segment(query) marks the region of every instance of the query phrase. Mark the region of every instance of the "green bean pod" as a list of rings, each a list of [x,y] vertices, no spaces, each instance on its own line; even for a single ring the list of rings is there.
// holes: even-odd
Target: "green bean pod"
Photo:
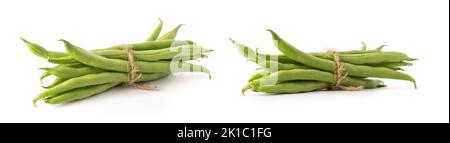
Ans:
[[[153,50],[137,51],[132,51],[134,57],[136,61],[145,61],[149,62],[153,61],[168,60],[179,57],[183,58],[192,57],[201,57],[198,55],[205,53],[213,51],[213,50],[203,48],[199,46],[191,45],[184,45],[182,46],[174,47],[170,48]],[[128,60],[128,56],[126,52],[123,50],[103,50],[99,51],[94,51],[90,52],[90,53],[101,56],[106,58],[115,59],[119,59]],[[49,62],[59,64],[74,63],[79,62],[70,56],[65,56],[67,57],[53,58],[48,59]]]
[[[49,73],[51,72],[46,71],[40,76],[39,80],[41,85],[41,87],[45,87],[43,81],[43,79],[53,74]]]
[[[332,73],[318,70],[310,69],[294,69],[292,70],[284,70],[272,73],[271,74],[258,79],[253,81],[251,84],[253,86],[259,86],[263,84],[276,84],[288,81],[306,80],[313,81],[319,81],[323,82],[332,83],[336,82],[335,79],[335,75]],[[342,81],[342,85],[347,86],[356,87],[361,86],[366,89],[378,88],[379,87],[384,87],[384,85],[382,81],[378,80],[374,80],[358,78],[349,77],[345,77]]]
[[[40,69],[45,70],[53,75],[58,76],[56,77],[64,78],[68,79],[85,75],[89,74],[93,74],[98,73],[105,72],[105,70],[100,69],[84,65],[85,64],[78,63],[74,63],[72,64],[64,64],[58,65],[54,67],[50,68],[42,68]]]
[[[403,62],[404,61],[400,62],[390,62],[382,63],[372,64],[368,64],[369,66],[384,67],[391,68],[395,68],[405,66],[412,66],[412,63],[407,62]]]
[[[331,84],[326,82],[314,81],[288,81],[290,82],[277,83],[279,84],[271,85],[265,85],[261,86],[253,87],[253,90],[257,92],[274,93],[274,94],[287,93],[298,93],[314,91],[318,90],[322,90],[328,88]]]
[[[338,54],[338,57],[339,55],[341,61],[344,62],[352,64],[362,65],[369,64],[377,64],[381,63],[394,62],[411,61],[416,60],[407,56],[406,54],[399,52],[371,52],[373,53],[353,54]],[[314,55],[314,56],[326,59],[333,60],[334,58],[332,55],[324,53],[325,54],[318,54]]]
[[[274,60],[273,58],[271,59],[270,57],[275,57],[277,58],[276,62],[287,63],[297,63],[297,62],[283,55],[274,55],[259,53],[249,48],[248,46],[238,43],[232,39],[230,37],[229,39],[233,44],[234,46],[241,54],[242,55],[248,59],[265,59],[269,61]]]
[[[147,39],[146,41],[153,41],[157,40],[160,33],[162,29],[163,25],[163,22],[159,17],[158,21],[159,19],[159,23],[158,25],[152,33]]]
[[[267,71],[261,71],[257,73],[256,73],[251,76],[250,77],[248,80],[248,82],[250,82],[254,80],[258,79],[262,77],[271,74]]]
[[[65,40],[61,40],[65,43],[66,50],[73,58],[82,63],[87,65],[106,70],[122,72],[129,72],[129,62],[127,61],[116,59],[110,59],[100,56],[92,54],[76,46]],[[173,71],[171,64],[177,64],[177,62],[167,61],[143,62],[137,61],[136,64],[138,68],[141,73],[169,73]],[[189,67],[189,72],[204,72],[209,74],[209,70],[203,66],[189,63],[182,62],[178,62],[178,68]],[[193,71],[198,68],[201,71]],[[182,71],[176,71],[179,72],[184,72]]]
[[[86,98],[103,92],[107,91],[107,90],[120,84],[119,82],[114,82],[116,83],[109,83],[97,85],[88,86],[88,87],[74,89],[57,96],[45,99],[44,102],[50,104],[59,104],[69,102]]]
[[[42,87],[47,89],[50,88],[51,88],[67,80],[68,80],[68,79],[57,77],[50,85],[44,86]]]
[[[245,92],[248,90],[249,90],[253,88],[250,83],[246,84],[241,90],[241,94],[245,96]]]
[[[186,59],[183,61],[197,60],[200,58],[208,58],[208,56],[202,53],[203,54],[187,55],[182,55],[182,54],[174,56],[173,58],[165,58],[171,55],[159,55],[164,57],[146,57],[146,55],[143,55],[137,56],[141,58],[134,59],[137,61],[147,62],[164,61],[170,61],[174,59]],[[62,57],[60,58],[50,58],[49,57],[48,62],[56,64],[81,64],[80,62],[76,60],[71,57]],[[107,56],[103,56],[110,59],[115,59],[128,60],[128,56],[120,55],[109,55]]]
[[[55,58],[67,56],[67,54],[61,52],[57,52],[49,51],[41,46],[35,43],[33,43],[21,37],[20,37],[21,39],[32,53],[37,56],[44,59],[53,58]]]
[[[118,83],[110,83],[95,85],[84,87],[74,89],[63,93],[59,95],[53,96],[45,99],[44,102],[48,103],[49,104],[59,104],[87,98],[100,93],[104,92],[110,88],[117,86],[121,82],[116,82]],[[147,81],[151,81],[159,79],[164,77],[168,75],[167,73],[167,75],[163,75],[158,77],[153,78],[147,77],[145,79],[139,80],[144,82]]]
[[[233,44],[236,49],[245,57],[251,59],[256,59],[257,54],[259,59],[266,59],[283,63],[292,63],[297,64],[298,62],[294,60],[293,60],[288,57],[284,55],[276,55],[270,54],[258,53],[247,46],[239,43],[230,38],[230,40]],[[374,53],[378,53],[381,51],[377,50],[351,50],[349,51],[335,51],[340,55],[346,55],[359,54]],[[316,57],[327,59],[331,59],[334,57],[330,55],[330,54],[322,52],[312,52],[310,54]],[[341,61],[345,62],[352,63],[353,59],[348,60],[344,57],[345,58],[341,58]],[[276,57],[277,59],[278,60],[270,59],[270,57],[271,57]],[[406,58],[409,59],[411,58]]]
[[[89,86],[109,83],[126,82],[130,79],[127,73],[107,72],[101,72],[103,73],[91,74],[69,79],[41,93],[33,99],[33,105],[37,101],[44,98],[52,97],[70,90],[83,87]],[[151,74],[141,74],[140,79],[139,77],[138,81],[145,81],[157,79],[164,77],[170,74],[171,73],[155,73]]]
[[[149,41],[138,43],[129,44],[132,48],[133,50],[138,51],[149,50],[162,49],[171,47],[175,47],[185,45],[190,45],[194,44],[194,42],[189,40],[174,40],[166,39],[168,40]],[[92,50],[92,51],[111,50],[123,50],[123,45],[116,45],[108,48]]]
[[[162,40],[175,39],[177,35],[178,31],[181,27],[182,26],[184,25],[182,24],[181,24],[177,26],[172,30],[163,35],[159,38],[156,40],[158,41]]]
[[[331,72],[335,72],[336,66],[334,61],[318,58],[306,53],[299,50],[282,39],[274,32],[269,29],[268,30],[272,35],[275,45],[283,54],[292,59],[298,62],[314,68]],[[374,67],[362,65],[356,65],[345,63],[343,63],[345,71],[349,76],[362,77],[370,77],[387,78],[394,79],[405,80],[413,82],[415,88],[416,87],[415,80],[410,75],[393,70],[388,68],[380,67]]]
[[[31,42],[21,37],[22,41],[26,44],[30,51],[35,55],[44,59],[49,60],[49,62],[52,62],[57,64],[66,63],[71,63],[73,62],[71,58],[67,53],[50,51],[47,50],[41,46],[37,44]],[[168,40],[150,41],[139,43],[129,44],[131,45],[133,50],[136,51],[152,50],[163,49],[171,47],[174,47],[186,45],[191,45],[195,43],[189,40],[174,40],[166,39]],[[100,51],[109,50],[123,50],[123,47],[121,45],[117,45],[108,48],[92,50],[91,52],[96,53],[103,53]]]
[[[310,69],[310,67],[300,64],[283,63],[274,61],[258,62],[253,59],[248,59],[246,60],[252,61],[259,65],[260,66],[265,70],[272,72],[273,72],[281,70],[301,69]]]

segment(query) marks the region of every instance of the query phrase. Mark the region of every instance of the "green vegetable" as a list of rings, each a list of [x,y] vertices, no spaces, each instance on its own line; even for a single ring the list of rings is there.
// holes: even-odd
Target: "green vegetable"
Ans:
[[[41,93],[33,99],[33,104],[37,101],[44,98],[56,96],[67,91],[78,88],[108,83],[125,82],[129,80],[128,74],[126,73],[104,72],[102,73],[94,74],[90,74],[82,76],[69,79]],[[142,74],[140,78],[139,77],[139,81],[147,81],[161,78],[166,76],[170,73],[154,73],[152,74]]]
[[[149,41],[138,43],[129,44],[133,49],[134,51],[151,50],[162,49],[166,48],[179,46],[186,45],[190,45],[194,44],[194,42],[189,40],[176,40],[166,39],[168,40]],[[102,49],[94,50],[92,51],[111,50],[123,50],[123,46],[121,45],[116,45],[111,47]]]
[[[384,78],[411,81],[416,86],[414,78],[407,74],[397,71],[404,70],[400,67],[407,66],[411,66],[411,62],[417,59],[408,57],[405,53],[391,51],[387,52],[381,50],[387,45],[382,45],[372,50],[368,50],[364,43],[360,50],[341,51],[319,52],[306,53],[296,48],[285,41],[273,31],[269,29],[276,48],[283,54],[272,54],[260,53],[251,49],[247,46],[230,39],[234,46],[241,55],[260,66],[261,71],[251,76],[246,84],[241,91],[243,93],[248,90],[252,90],[257,92],[274,93],[274,94],[307,92],[311,91],[333,89],[353,90],[370,89],[384,87],[386,85],[380,80],[371,78]]]
[[[184,25],[182,24],[179,25],[172,30],[167,33],[163,35],[159,38],[157,39],[158,41],[161,40],[175,39],[177,35],[178,31],[181,27],[182,26]]]
[[[315,81],[293,81],[291,82],[286,82],[273,85],[266,85],[255,87],[254,86],[254,91],[258,92],[275,93],[277,94],[282,93],[298,93],[314,91],[318,90],[322,90],[327,88],[331,85],[330,83]]]
[[[174,58],[190,58],[192,57],[199,58],[201,54],[213,51],[209,49],[205,49],[199,46],[193,45],[184,45],[170,48],[151,50],[139,51],[133,51],[133,54],[136,61],[147,61],[147,62],[151,61],[170,60]],[[97,55],[107,58],[114,59],[119,59],[128,60],[128,55],[122,50],[102,50],[100,51],[93,51],[89,53]],[[48,61],[52,63],[62,64],[73,63],[79,62],[70,56],[65,57],[53,58],[49,58]]]
[[[163,21],[161,19],[157,19],[159,20],[159,24],[155,29],[153,33],[148,37],[146,41],[153,41],[157,40],[160,33],[162,29],[163,25]]]
[[[272,38],[275,42],[275,46],[285,55],[290,58],[302,64],[325,71],[334,72],[336,68],[335,62],[329,60],[318,58],[297,49],[279,37],[276,33],[271,30],[267,30],[272,34]],[[360,77],[369,77],[386,78],[404,80],[411,81],[415,86],[415,81],[412,77],[407,74],[402,73],[388,68],[378,67],[374,67],[362,65],[355,65],[347,63],[343,63],[346,73],[351,76]]]
[[[126,72],[130,71],[129,66],[129,62],[124,60],[114,59],[110,59],[97,55],[92,54],[76,46],[65,40],[59,40],[64,42],[66,50],[71,56],[71,57],[84,64],[101,69],[106,70],[121,72]],[[137,61],[136,64],[140,72],[145,73],[166,73],[171,72],[171,67],[170,65],[174,63],[170,61],[165,61],[145,62]],[[202,66],[194,64],[182,62],[178,63],[182,67],[193,67],[189,69],[200,69],[200,72],[210,73],[208,69]]]
[[[145,42],[139,43],[116,45],[111,47],[87,51],[65,40],[61,40],[64,44],[66,52],[60,52],[50,51],[37,44],[21,38],[30,51],[35,55],[57,65],[52,67],[39,68],[46,71],[40,77],[42,87],[47,88],[32,100],[34,105],[39,99],[49,104],[57,104],[66,103],[90,97],[106,91],[122,83],[138,88],[147,89],[151,90],[156,86],[146,86],[137,84],[137,83],[157,80],[166,77],[172,73],[179,72],[201,72],[209,74],[209,70],[203,66],[191,63],[189,61],[201,58],[207,58],[207,53],[213,51],[196,45],[191,40],[176,40],[175,38],[181,25],[158,38],[162,28],[163,23],[161,19],[159,24]],[[56,79],[48,86],[43,85],[42,80],[51,75],[56,76]]]
[[[65,78],[57,77],[51,84],[47,86],[42,86],[45,88],[51,88],[61,83],[62,83],[68,79]]]
[[[58,96],[54,97],[50,97],[44,100],[45,103],[52,104],[57,104],[69,102],[86,98],[91,96],[97,94],[104,92],[113,87],[121,83],[115,82],[117,83],[109,83],[97,85],[89,86],[88,87],[75,89],[64,93]]]

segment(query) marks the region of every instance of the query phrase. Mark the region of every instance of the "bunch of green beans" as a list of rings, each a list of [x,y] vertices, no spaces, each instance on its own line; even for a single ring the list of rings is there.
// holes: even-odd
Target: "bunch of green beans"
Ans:
[[[403,66],[411,66],[414,59],[401,52],[397,52],[381,51],[385,45],[380,46],[373,50],[368,50],[364,42],[361,50],[339,51],[335,51],[308,53],[302,51],[289,44],[273,31],[268,28],[274,42],[275,46],[282,54],[269,54],[259,53],[245,45],[238,43],[230,38],[235,48],[245,57],[250,61],[254,62],[260,66],[257,72],[248,79],[248,83],[242,90],[242,95],[248,90],[260,92],[276,94],[309,92],[311,91],[337,89],[348,90],[355,90],[379,88],[387,86],[382,81],[374,78],[381,78],[403,80],[412,82],[416,89],[416,83],[414,78],[407,74],[399,71],[403,71]],[[343,74],[339,80],[338,70],[341,70]],[[338,55],[338,61],[335,60]]]
[[[175,72],[201,72],[209,74],[209,70],[203,66],[193,63],[199,59],[207,57],[206,53],[210,52],[213,50],[203,48],[188,40],[175,40],[179,29],[183,25],[178,25],[177,27],[163,35],[159,37],[163,24],[162,20],[159,20],[159,24],[151,35],[143,43],[137,43],[117,45],[105,48],[87,51],[79,47],[64,39],[58,40],[64,43],[65,48],[65,52],[50,51],[37,44],[21,38],[31,52],[35,55],[42,58],[56,66],[40,68],[45,71],[40,78],[42,87],[47,88],[33,99],[33,104],[40,100],[50,104],[55,104],[66,103],[86,98],[106,91],[123,83],[129,83],[132,79],[130,71],[133,67],[129,66],[133,64],[137,67],[137,75],[136,82],[143,82],[152,81],[163,78]],[[45,78],[52,75],[56,77],[51,84],[45,86],[42,81]],[[142,87],[153,89],[154,86],[138,85]],[[126,52],[125,46],[128,46],[131,50]]]

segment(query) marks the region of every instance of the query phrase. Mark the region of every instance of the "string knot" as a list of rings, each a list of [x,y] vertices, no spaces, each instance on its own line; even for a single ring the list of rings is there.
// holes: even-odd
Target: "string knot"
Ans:
[[[333,57],[335,63],[334,82],[331,86],[330,88],[333,90],[351,90],[349,91],[362,90],[363,88],[363,86],[358,86],[356,87],[343,85],[342,82],[347,76],[346,72],[345,74],[345,69],[344,65],[341,61],[339,56],[337,52],[333,50],[328,50],[327,53]]]
[[[128,80],[126,84],[126,85],[135,87],[135,88],[147,90],[153,90],[157,88],[156,86],[152,85],[146,85],[136,84],[141,77],[142,75],[139,71],[133,55],[132,46],[127,44],[120,45],[124,50],[126,53],[128,57],[128,62],[129,69],[128,76]]]

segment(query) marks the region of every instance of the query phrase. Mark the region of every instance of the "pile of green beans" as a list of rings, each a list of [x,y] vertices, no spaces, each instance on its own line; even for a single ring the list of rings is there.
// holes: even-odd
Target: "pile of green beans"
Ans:
[[[203,66],[193,63],[201,58],[207,58],[206,54],[213,50],[200,47],[190,40],[175,40],[179,29],[182,25],[181,24],[165,34],[160,36],[163,25],[162,20],[159,20],[159,24],[151,35],[142,43],[123,44],[95,50],[87,51],[79,47],[64,39],[58,40],[64,43],[65,48],[65,52],[50,51],[37,44],[21,38],[31,52],[35,55],[46,60],[56,66],[40,68],[45,71],[40,78],[42,87],[47,88],[33,99],[33,104],[40,100],[50,104],[57,104],[66,103],[87,98],[106,91],[123,83],[130,82],[130,65],[129,56],[126,50],[124,50],[124,46],[129,46],[138,71],[138,75],[137,82],[145,82],[157,80],[165,77],[175,72],[201,72],[209,74],[209,70]],[[56,77],[51,84],[45,86],[42,81],[45,78],[52,75]],[[142,87],[155,87],[143,85]]]
[[[404,66],[411,66],[413,61],[418,60],[400,52],[381,51],[385,45],[380,46],[373,50],[368,50],[364,42],[361,50],[323,52],[307,53],[300,50],[289,44],[273,31],[268,28],[274,42],[275,46],[282,54],[269,54],[259,53],[245,45],[238,43],[230,38],[235,48],[245,57],[250,61],[254,62],[260,66],[255,74],[250,77],[247,84],[242,90],[242,94],[249,90],[260,92],[275,94],[308,92],[312,91],[336,89],[337,76],[336,72],[338,63],[335,60],[335,56],[339,56],[339,65],[342,65],[344,74],[339,83],[340,89],[347,90],[355,90],[379,88],[387,86],[382,81],[374,78],[379,78],[403,80],[412,82],[416,89],[416,83],[414,78],[407,74],[402,72]]]

